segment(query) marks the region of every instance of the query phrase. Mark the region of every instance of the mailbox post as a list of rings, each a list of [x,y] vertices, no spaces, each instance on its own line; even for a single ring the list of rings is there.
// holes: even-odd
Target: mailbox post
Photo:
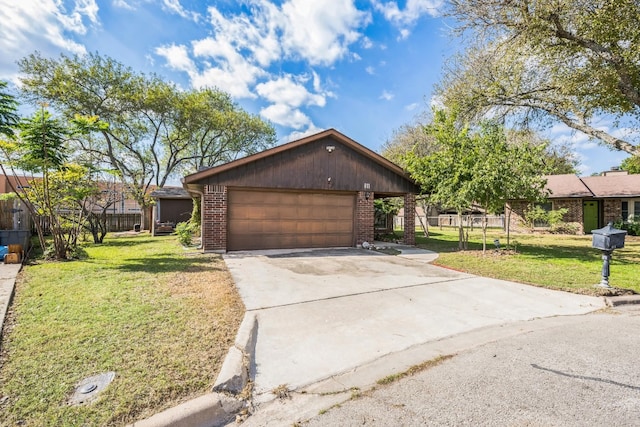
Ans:
[[[624,243],[627,232],[624,230],[620,230],[613,227],[611,222],[601,229],[592,230],[592,245],[593,247],[602,251],[603,266],[602,269],[602,278],[599,286],[607,288],[612,287],[609,285],[610,265],[611,257],[613,250],[624,247]]]

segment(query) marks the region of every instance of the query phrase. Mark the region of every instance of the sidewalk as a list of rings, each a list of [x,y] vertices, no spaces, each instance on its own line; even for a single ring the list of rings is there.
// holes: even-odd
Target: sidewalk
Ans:
[[[1,331],[4,323],[8,308],[13,296],[17,276],[23,264],[0,264],[0,331]]]

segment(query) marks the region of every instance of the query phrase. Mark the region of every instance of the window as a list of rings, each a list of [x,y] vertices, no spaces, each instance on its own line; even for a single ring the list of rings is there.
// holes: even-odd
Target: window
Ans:
[[[622,200],[621,205],[622,220],[627,222],[628,218],[629,210],[628,211],[629,205],[628,207],[629,203],[628,201],[623,201]]]
[[[633,220],[637,222],[638,221],[640,221],[640,200],[635,200],[634,204],[633,215]]]
[[[640,221],[640,199],[630,199],[621,202],[621,215],[623,221]]]

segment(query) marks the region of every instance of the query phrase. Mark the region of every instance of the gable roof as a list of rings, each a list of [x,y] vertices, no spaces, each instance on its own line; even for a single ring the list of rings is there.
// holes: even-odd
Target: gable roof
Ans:
[[[580,177],[570,174],[565,175],[552,175],[546,176],[547,182],[546,189],[550,191],[550,198],[617,198],[640,197],[640,174],[632,175],[607,175]]]
[[[593,197],[592,192],[588,189],[577,175],[571,174],[565,174],[563,175],[550,175],[545,177],[547,180],[546,188],[550,193],[550,198],[556,198]]]
[[[190,193],[182,187],[164,187],[160,188],[157,188],[150,193],[150,196],[154,198],[179,199],[190,199],[191,197]]]
[[[407,173],[399,166],[380,155],[360,144],[336,130],[332,128],[313,135],[308,136],[249,156],[185,176],[182,180],[183,185],[195,183],[204,179],[247,164],[258,161],[301,146],[329,137],[349,147],[358,153],[370,159],[381,166],[400,175],[413,182]]]

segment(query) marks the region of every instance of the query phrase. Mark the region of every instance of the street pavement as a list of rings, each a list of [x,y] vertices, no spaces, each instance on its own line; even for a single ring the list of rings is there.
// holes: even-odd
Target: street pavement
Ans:
[[[492,342],[458,353],[436,366],[348,400],[332,408],[323,408],[308,421],[300,424],[308,427],[325,426],[503,426],[640,426],[640,312],[636,305],[586,315],[536,320],[538,329]],[[288,401],[280,402],[282,413],[295,414],[295,397]]]

